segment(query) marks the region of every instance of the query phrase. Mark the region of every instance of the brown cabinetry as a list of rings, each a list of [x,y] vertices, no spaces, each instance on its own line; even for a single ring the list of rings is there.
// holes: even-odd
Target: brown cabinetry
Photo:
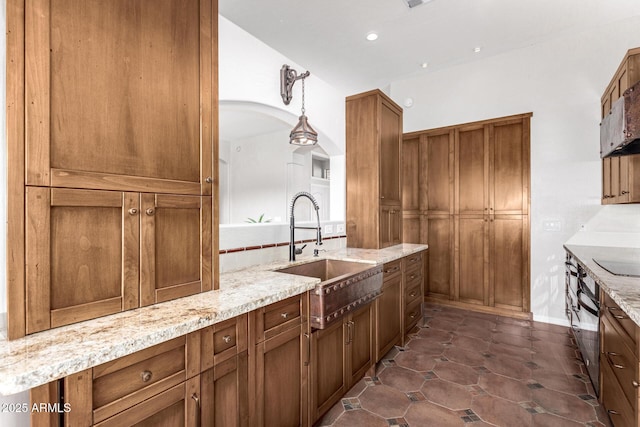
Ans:
[[[308,319],[308,294],[303,294],[266,306],[250,313],[249,322],[250,339],[249,354],[249,380],[250,414],[249,425],[254,426],[276,425],[281,426],[303,426],[308,424],[308,367],[310,359],[310,333]]]
[[[387,263],[383,266],[383,282],[382,293],[375,302],[376,314],[376,332],[375,349],[376,361],[380,360],[393,346],[401,344],[402,336],[402,320],[403,316],[402,307],[402,292],[403,288],[402,284],[403,278],[402,262],[400,259]]]
[[[529,170],[529,114],[508,117],[406,134],[405,141],[420,139],[420,163],[412,166],[420,169],[420,242],[429,244],[425,283],[425,295],[438,301],[465,304],[469,307],[492,307],[496,310],[527,312],[529,308]],[[405,176],[416,176],[413,172],[405,171]],[[411,217],[415,213],[405,211],[403,215]]]
[[[602,158],[602,204],[639,203],[640,201],[640,156],[639,154],[616,157]],[[640,80],[640,47],[628,51],[601,98],[601,117],[603,118],[608,114],[614,102],[619,99],[626,90]]]
[[[72,410],[63,415],[63,425],[74,426],[116,426],[129,425],[158,426],[199,426],[201,417],[200,366],[200,332],[196,332],[183,336],[64,378],[64,401]],[[51,383],[32,390],[32,402],[38,402],[46,394],[49,402],[60,401],[61,395]],[[41,414],[33,413],[32,422],[36,425],[56,426],[62,420],[48,418]]]
[[[113,191],[28,187],[26,191],[26,228],[27,334],[51,328],[200,292],[211,286],[211,225],[212,219],[211,196],[183,196]]]
[[[358,381],[363,377],[368,369],[375,363],[373,350],[374,308],[372,304],[367,304],[326,328],[313,331],[311,341],[310,390],[310,399],[311,423],[315,422],[327,411]]]
[[[214,325],[201,330],[201,364],[202,426],[218,427],[227,426],[248,426],[249,410],[248,381],[248,354],[247,315],[245,314]]]
[[[640,334],[640,329],[612,299],[605,292],[601,290],[600,343],[600,379],[601,389],[600,398],[614,426],[628,426],[637,425],[640,418],[638,414],[638,384],[640,380],[638,357],[639,353],[638,346]]]
[[[16,33],[9,42],[11,54],[11,93],[10,224],[18,230],[9,241],[10,252],[20,255],[9,259],[9,337],[14,338],[41,330],[188,295],[217,287],[216,251],[217,218],[213,214],[216,174],[212,160],[217,157],[216,131],[213,127],[218,94],[211,77],[216,75],[217,0],[167,0],[159,6],[156,1],[32,1],[10,0],[9,10],[23,10],[25,15],[11,14],[8,24]]]
[[[350,247],[378,249],[400,243],[402,231],[401,160],[402,109],[379,90],[367,92],[346,98],[346,115],[347,229],[348,243]]]
[[[402,258],[403,270],[402,291],[403,323],[402,329],[403,333],[402,345],[405,344],[407,335],[418,323],[422,316],[422,307],[424,291],[424,260],[426,252],[422,252]]]

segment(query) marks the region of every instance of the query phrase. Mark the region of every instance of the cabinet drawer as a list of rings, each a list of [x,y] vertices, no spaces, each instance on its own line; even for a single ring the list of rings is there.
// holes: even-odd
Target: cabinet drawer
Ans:
[[[186,380],[190,373],[197,374],[200,368],[198,358],[191,363],[187,335],[172,340],[98,366],[93,369],[93,378],[92,385],[94,422],[98,422],[107,418],[146,399],[172,387]],[[199,348],[190,350],[199,354]]]
[[[256,335],[256,342],[260,342],[288,329],[294,327],[298,326],[307,321],[308,299],[308,292],[269,305],[261,308],[254,311],[253,327]]]
[[[406,332],[414,326],[415,326],[420,319],[422,314],[422,302],[423,301],[419,300],[408,306],[405,310],[405,320],[404,318],[405,332]]]
[[[201,331],[202,337],[202,351],[201,358],[202,370],[208,369],[239,354],[247,349],[247,313],[208,327]]]
[[[422,262],[423,258],[421,251],[420,253],[413,254],[405,257],[404,260],[405,265],[404,266],[404,270],[408,273],[409,271],[418,270],[421,275],[423,264]]]
[[[410,280],[405,286],[404,299],[405,303],[404,306],[407,307],[414,304],[416,300],[420,300],[422,296],[421,288],[422,280],[422,276],[414,278],[411,282]]]
[[[603,359],[600,364],[602,383],[602,402],[614,426],[619,427],[623,427],[637,425],[635,421],[635,412],[633,408],[625,397],[623,391],[617,381],[608,360]]]
[[[636,390],[632,383],[638,380],[638,361],[629,347],[625,344],[625,340],[616,329],[612,327],[608,312],[602,319],[601,328],[602,349],[601,358],[601,363],[605,363],[603,359],[607,361],[626,398],[634,409],[637,401],[636,396]]]
[[[391,278],[399,274],[401,274],[402,271],[401,260],[397,260],[384,264],[383,269],[383,280],[386,281]]]
[[[636,348],[636,331],[637,327],[635,323],[613,300],[606,292],[602,292],[604,299],[604,310],[613,325],[617,327],[620,331],[624,331],[626,339],[629,340],[629,344],[634,350],[634,354],[638,356]]]

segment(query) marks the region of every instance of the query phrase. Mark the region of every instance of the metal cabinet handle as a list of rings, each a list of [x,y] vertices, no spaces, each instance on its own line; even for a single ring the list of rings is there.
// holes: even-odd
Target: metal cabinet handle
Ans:
[[[413,291],[410,293],[410,297],[414,297],[418,294],[414,291]]]
[[[349,343],[352,343],[354,338],[354,327],[355,323],[353,321],[349,321]]]
[[[195,425],[198,427],[202,426],[201,425],[201,409],[200,400],[197,394],[193,393],[190,397],[195,401],[196,407],[196,411],[195,418],[196,420]]]
[[[231,341],[231,336],[229,335],[225,335],[227,336],[223,336],[223,341],[226,343],[230,343]]]
[[[400,267],[398,266],[396,266],[390,269],[384,270],[384,273],[389,273],[393,272],[398,271]]]
[[[210,177],[206,177],[205,180],[205,182],[211,184],[213,181],[212,177],[208,176]]]
[[[415,312],[411,314],[410,317],[411,319],[415,319],[417,317],[418,313],[419,312]]]
[[[629,194],[629,191],[623,191],[622,190],[621,195],[624,195]]]
[[[310,339],[310,335],[309,333],[305,333],[303,334],[307,342],[306,349],[306,359],[304,365],[307,366],[310,364],[310,356],[311,351],[310,346],[311,346]]]
[[[606,352],[606,357],[609,362],[614,368],[621,369],[625,369],[627,368],[623,365],[614,363],[612,359],[612,357],[619,356],[621,355],[619,353],[611,352]]]
[[[284,319],[287,319],[289,315],[288,312],[283,312],[285,313],[281,313],[281,317]]]
[[[149,216],[150,216],[154,215],[155,211],[153,208],[150,208],[146,209],[145,213]]]
[[[606,411],[608,412],[606,413],[608,413],[612,415],[620,415],[620,413],[614,410],[610,409]]]
[[[624,315],[614,314],[613,311],[623,311],[619,308],[613,307],[607,307],[607,309],[614,318],[621,320],[628,319],[629,317]]]
[[[138,213],[138,209],[134,208],[130,208],[128,211],[129,214],[132,215],[136,215]]]
[[[636,380],[634,380],[632,381],[632,385],[634,388],[638,388],[640,385]]]
[[[141,373],[141,378],[143,382],[147,382],[151,380],[152,376],[152,372],[150,371],[146,370]]]

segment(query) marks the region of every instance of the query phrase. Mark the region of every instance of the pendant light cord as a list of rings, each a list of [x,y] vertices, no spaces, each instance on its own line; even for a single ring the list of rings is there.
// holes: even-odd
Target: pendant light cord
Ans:
[[[305,106],[304,108],[305,102],[305,78],[302,78],[302,106],[301,111],[303,116],[305,113]]]

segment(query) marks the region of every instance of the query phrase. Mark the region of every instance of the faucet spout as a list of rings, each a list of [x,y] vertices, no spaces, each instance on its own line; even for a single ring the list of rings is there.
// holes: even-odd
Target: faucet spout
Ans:
[[[295,245],[295,229],[314,229],[317,231],[316,240],[316,245],[322,245],[321,226],[319,216],[319,206],[315,198],[309,193],[303,191],[295,194],[292,200],[290,210],[290,234],[289,257],[289,261],[295,261],[295,257],[296,253],[300,254],[302,249],[296,250]],[[300,227],[295,225],[294,210],[296,202],[300,197],[305,197],[311,201],[316,212],[317,222],[317,227]]]

